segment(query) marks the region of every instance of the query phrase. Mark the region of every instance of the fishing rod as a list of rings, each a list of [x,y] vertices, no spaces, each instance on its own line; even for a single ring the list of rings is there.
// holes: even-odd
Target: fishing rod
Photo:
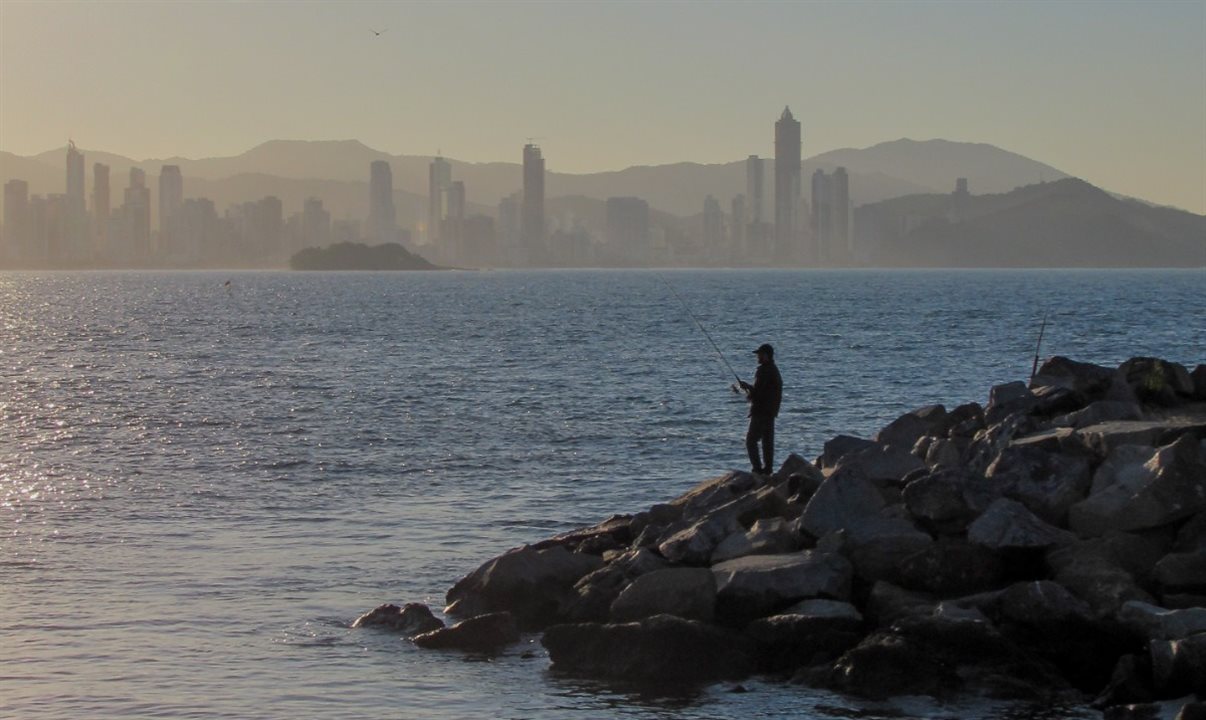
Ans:
[[[740,377],[733,368],[715,341],[693,312],[685,300],[661,273],[655,273],[670,290],[682,305],[695,324],[708,340],[724,364],[733,375],[737,381],[739,386],[742,382]]]
[[[1032,371],[1030,377],[1030,381],[1032,383],[1037,372],[1039,360],[1041,344],[1046,325],[1047,323],[1048,313],[1045,311],[1039,333],[1034,357],[1032,367]]]

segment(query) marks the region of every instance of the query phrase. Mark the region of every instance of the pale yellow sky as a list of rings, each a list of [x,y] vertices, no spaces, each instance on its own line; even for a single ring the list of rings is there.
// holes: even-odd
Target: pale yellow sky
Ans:
[[[772,123],[785,104],[803,121],[805,156],[905,137],[989,143],[1039,160],[1113,191],[1206,214],[1206,0],[1171,2],[612,2],[35,2],[0,0],[0,149],[27,156],[63,145],[69,136],[82,146],[138,158],[232,156],[270,139],[354,139],[393,154],[443,154],[466,161],[517,161],[525,137],[539,137],[551,171],[585,172],[682,161],[727,162],[752,154],[773,155]]]

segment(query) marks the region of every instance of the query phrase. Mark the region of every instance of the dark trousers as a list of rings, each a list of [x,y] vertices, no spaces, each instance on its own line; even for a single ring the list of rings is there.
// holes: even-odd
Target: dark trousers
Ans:
[[[769,474],[774,471],[773,463],[774,445],[774,417],[762,416],[751,416],[746,438],[746,445],[753,471]],[[758,444],[761,440],[763,464],[760,460]]]

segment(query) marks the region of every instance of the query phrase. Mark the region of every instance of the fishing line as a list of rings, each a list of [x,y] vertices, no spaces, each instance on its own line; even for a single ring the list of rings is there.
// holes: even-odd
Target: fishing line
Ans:
[[[739,384],[741,383],[741,378],[733,368],[715,341],[693,312],[685,300],[661,273],[655,273],[670,290],[683,306],[687,313],[712,346],[724,364],[733,375]]]

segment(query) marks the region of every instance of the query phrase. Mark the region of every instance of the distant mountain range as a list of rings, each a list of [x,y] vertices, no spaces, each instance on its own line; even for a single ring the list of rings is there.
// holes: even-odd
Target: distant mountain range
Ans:
[[[153,188],[162,164],[180,165],[185,181],[185,195],[211,197],[221,212],[227,205],[273,194],[281,198],[287,213],[300,209],[303,200],[310,195],[321,198],[334,217],[366,216],[369,164],[376,160],[387,160],[392,168],[400,224],[413,225],[424,220],[429,156],[390,155],[355,141],[305,141],[273,140],[234,157],[191,159],[180,157],[138,160],[93,150],[84,150],[90,192],[92,163],[109,164],[115,205],[119,204],[130,166],[144,169]],[[828,172],[841,165],[849,171],[852,202],[857,205],[911,194],[952,191],[957,177],[968,177],[972,193],[998,193],[1039,181],[1069,177],[1053,167],[989,145],[934,140],[918,141],[902,139],[863,149],[837,149],[803,161],[803,192],[807,199],[810,175],[818,168]],[[702,211],[704,197],[713,194],[727,212],[731,198],[746,190],[745,159],[723,164],[678,163],[587,174],[546,173],[546,195],[551,199],[568,195],[601,200],[614,196],[637,196],[646,199],[652,208],[685,218]],[[470,211],[493,213],[500,199],[522,188],[520,163],[470,163],[449,158],[454,179],[465,181]],[[0,151],[0,183],[16,177],[29,181],[31,193],[64,192],[65,147],[28,158]],[[773,159],[767,159],[766,174],[768,213],[773,196]],[[556,168],[556,156],[546,157],[549,167]]]
[[[923,194],[901,197],[862,206],[855,211],[854,222],[858,232],[858,254],[862,263],[879,266],[947,267],[1206,267],[1206,216],[1115,197],[1079,179],[1069,178],[1058,181],[1032,184],[1007,193],[984,195]]]

